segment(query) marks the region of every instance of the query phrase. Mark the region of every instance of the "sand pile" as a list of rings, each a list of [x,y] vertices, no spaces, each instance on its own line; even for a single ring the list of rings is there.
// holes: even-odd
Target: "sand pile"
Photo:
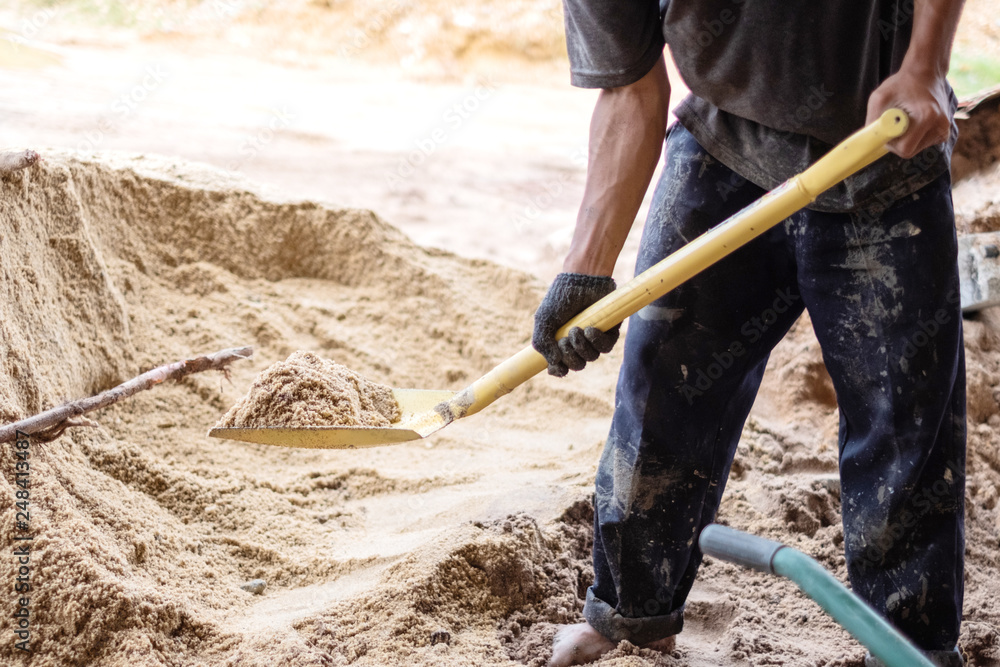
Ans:
[[[988,170],[1000,160],[1000,94],[983,94],[983,99],[973,99],[962,104],[961,112],[962,116],[956,120],[959,130],[959,139],[955,147],[952,165],[953,180],[958,181]]]
[[[479,475],[450,465],[418,470],[399,449],[388,466],[377,455],[344,457],[332,452],[286,452],[207,439],[205,433],[246,390],[256,372],[302,348],[333,356],[370,376],[391,384],[447,387],[491,366],[495,358],[521,345],[540,286],[527,275],[418,248],[371,213],[259,197],[249,185],[210,169],[141,157],[75,158],[48,151],[43,165],[0,179],[0,215],[4,316],[0,321],[0,411],[5,421],[24,417],[64,401],[108,388],[152,366],[241,342],[256,346],[255,362],[233,369],[233,385],[208,374],[163,386],[94,415],[101,427],[73,432],[52,444],[32,443],[31,456],[31,661],[8,641],[0,643],[2,664],[196,664],[215,649],[219,665],[236,654],[243,631],[229,629],[225,619],[252,610],[252,597],[238,585],[255,577],[268,580],[268,594],[315,584],[399,558],[413,543],[386,544],[377,534],[384,521],[415,521],[416,498],[435,488],[471,484]],[[13,449],[0,448],[0,545],[12,554],[16,529]],[[371,522],[366,507],[374,497],[402,509],[382,509]],[[410,350],[397,334],[408,327],[424,333]],[[0,577],[14,582],[16,561],[0,559]],[[0,634],[12,638],[12,617],[4,614]]]
[[[956,217],[960,233],[980,233],[1000,231],[1000,199],[997,195],[1000,190],[1000,96],[987,102],[974,110],[970,119],[964,122],[962,131],[966,133],[966,138],[955,149],[963,151],[955,166],[956,175],[966,172],[966,176],[954,185],[954,193]]]
[[[390,387],[369,381],[346,367],[308,352],[299,351],[292,354],[287,360],[272,365],[256,377],[247,395],[231,408],[218,423],[217,427],[271,427],[356,426],[385,427],[398,420],[401,413]]]
[[[570,379],[535,379],[479,415],[461,420],[426,442],[356,451],[277,448],[209,439],[204,434],[252,386],[255,374],[290,356],[313,369],[331,357],[378,383],[457,389],[527,343],[542,286],[525,274],[415,246],[374,214],[282,199],[205,168],[156,159],[108,155],[88,159],[50,153],[43,164],[0,181],[0,244],[4,314],[0,323],[0,409],[5,419],[21,418],[69,398],[99,391],[156,364],[244,343],[258,348],[254,361],[234,367],[231,386],[220,376],[196,375],[142,394],[94,415],[101,424],[31,448],[31,517],[26,533],[15,525],[14,450],[0,449],[0,552],[12,554],[14,535],[31,534],[31,657],[0,641],[0,663],[14,665],[239,665],[504,666],[545,664],[555,624],[578,620],[590,576],[591,487],[612,404],[617,354]],[[744,432],[720,519],[803,550],[844,579],[836,439],[836,406],[811,328],[804,318],[775,352],[760,401]],[[624,643],[599,663],[615,667],[768,665],[861,667],[862,649],[788,582],[709,560],[690,600],[686,625],[673,657],[655,656]],[[972,667],[1000,664],[1000,507],[1000,317],[991,311],[966,322],[970,388],[967,605],[962,645]],[[2,557],[0,579],[14,581],[15,559]],[[268,583],[260,597],[239,588],[258,577]],[[0,615],[0,636],[11,638],[13,618]]]

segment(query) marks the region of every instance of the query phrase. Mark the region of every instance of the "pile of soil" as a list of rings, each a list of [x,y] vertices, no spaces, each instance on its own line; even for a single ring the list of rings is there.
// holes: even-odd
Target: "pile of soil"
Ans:
[[[960,135],[953,160],[952,176],[955,181],[954,194],[957,227],[960,233],[982,233],[1000,231],[1000,199],[997,195],[1000,190],[1000,94],[996,94],[968,110],[968,119],[959,121]]]
[[[218,423],[217,427],[278,427],[355,426],[386,427],[399,419],[401,413],[391,388],[368,380],[346,367],[308,352],[299,351],[266,369],[254,380],[247,395],[229,410]]]
[[[249,389],[257,372],[299,350],[336,360],[379,383],[457,389],[526,344],[543,285],[524,273],[419,247],[369,211],[343,210],[278,197],[215,170],[162,159],[116,155],[82,157],[48,152],[42,164],[0,180],[0,261],[5,315],[0,321],[0,412],[6,421],[27,416],[64,400],[100,391],[159,363],[245,343],[257,346],[255,359],[232,368],[232,385],[219,376],[198,375],[143,393],[94,415],[100,426],[70,432],[52,443],[31,443],[31,517],[26,531],[15,525],[14,449],[0,452],[0,579],[15,581],[14,535],[31,535],[30,657],[13,646],[13,616],[0,614],[0,662],[13,665],[400,665],[543,665],[556,624],[578,621],[590,573],[593,474],[607,428],[620,350],[570,379],[536,378],[479,415],[461,420],[427,442],[355,451],[296,450],[208,439],[204,433]],[[803,319],[775,351],[760,399],[744,431],[720,519],[733,526],[796,546],[845,579],[837,461],[835,400],[809,322]],[[616,666],[861,665],[864,650],[788,582],[709,559],[689,602],[686,625],[673,656],[659,656],[624,643],[597,664]],[[1000,559],[996,548],[1000,518],[1000,316],[990,310],[966,322],[970,390],[967,597],[961,647],[974,667],[1000,662]],[[253,578],[268,582],[260,597],[239,588]]]
[[[441,529],[408,541],[376,536],[386,521],[395,536],[421,516],[422,497],[433,489],[473,485],[481,475],[459,455],[448,465],[418,466],[428,458],[424,449],[349,454],[243,445],[207,438],[204,433],[246,392],[257,372],[301,349],[337,359],[376,381],[396,386],[452,387],[491,367],[494,360],[521,346],[542,286],[528,275],[418,247],[369,211],[328,209],[310,202],[264,198],[249,184],[219,170],[141,156],[80,157],[46,150],[43,164],[0,179],[0,244],[4,314],[0,321],[0,413],[6,423],[75,398],[95,394],[161,363],[246,343],[256,346],[254,361],[233,367],[231,384],[220,375],[197,375],[141,394],[94,415],[100,426],[71,432],[52,443],[31,443],[31,659],[8,641],[0,643],[0,664],[202,664],[223,664],[242,647],[238,616],[252,615],[255,598],[238,585],[257,577],[268,581],[266,598],[391,562]],[[10,555],[15,543],[15,460],[13,447],[0,448],[0,545]],[[13,557],[0,560],[0,577],[13,583],[18,565]],[[13,616],[3,614],[0,635],[12,638]],[[368,504],[383,497],[388,504],[368,515]],[[417,332],[409,342],[400,332]]]
[[[957,182],[970,177],[974,179],[980,178],[982,172],[989,172],[1000,160],[1000,87],[980,96],[983,99],[972,99],[960,105],[959,116],[956,121],[959,131],[959,137],[955,147],[952,162],[952,178]]]

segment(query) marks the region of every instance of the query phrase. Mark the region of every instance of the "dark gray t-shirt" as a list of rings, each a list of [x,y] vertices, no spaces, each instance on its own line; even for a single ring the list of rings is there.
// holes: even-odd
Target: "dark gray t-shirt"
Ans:
[[[573,86],[611,88],[635,82],[649,71],[668,42],[679,71],[692,93],[674,111],[679,120],[715,158],[760,187],[771,189],[804,169],[865,122],[868,97],[878,84],[898,69],[909,43],[914,0],[667,0],[662,9],[657,0],[564,0],[567,38]],[[810,208],[829,211],[881,208],[919,189],[946,171],[957,131],[953,124],[952,139],[908,161],[890,155],[821,196]]]

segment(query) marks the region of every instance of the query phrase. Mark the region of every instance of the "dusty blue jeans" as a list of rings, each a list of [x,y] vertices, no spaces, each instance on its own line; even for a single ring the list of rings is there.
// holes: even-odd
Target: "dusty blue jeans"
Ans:
[[[594,557],[595,577],[584,612],[591,625],[611,639],[644,643],[680,632],[685,601],[702,559],[696,536],[716,515],[743,425],[757,393],[769,352],[807,308],[836,390],[841,417],[839,447],[845,547],[851,587],[915,642],[945,665],[960,665],[957,644],[963,595],[965,428],[965,380],[954,224],[948,174],[884,210],[857,214],[802,211],[630,318],[611,431],[597,472]],[[657,187],[640,248],[637,271],[644,270],[764,193],[709,156],[684,128],[675,124],[667,136],[666,166]]]

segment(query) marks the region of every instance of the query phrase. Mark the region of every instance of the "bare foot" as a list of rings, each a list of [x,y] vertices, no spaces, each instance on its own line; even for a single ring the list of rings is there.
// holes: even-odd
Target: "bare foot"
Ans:
[[[32,150],[27,150],[23,151],[0,151],[0,174],[8,173],[20,170],[28,167],[38,162],[40,158],[39,154]]]
[[[565,667],[593,662],[617,646],[592,628],[587,622],[578,624],[562,626],[557,633],[553,642],[553,654],[547,667]],[[675,636],[670,636],[659,640],[642,645],[641,648],[652,650],[668,655],[675,649]]]
[[[553,642],[553,654],[547,667],[568,667],[572,665],[579,665],[594,661],[604,654],[616,647],[616,645],[592,628],[587,622],[564,626],[559,629]]]

